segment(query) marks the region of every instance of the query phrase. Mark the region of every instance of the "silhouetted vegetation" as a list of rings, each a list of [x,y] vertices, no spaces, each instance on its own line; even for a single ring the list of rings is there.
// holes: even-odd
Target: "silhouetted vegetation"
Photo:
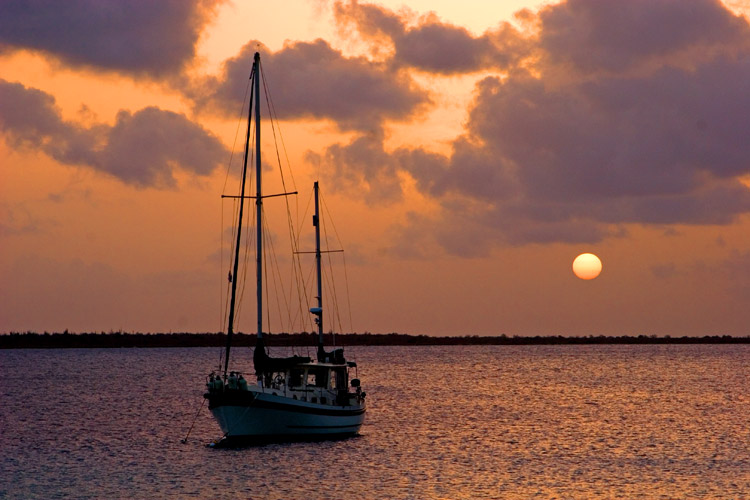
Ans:
[[[649,336],[555,336],[455,336],[441,337],[393,333],[377,334],[367,332],[362,334],[352,333],[335,335],[335,340],[329,333],[326,337],[326,345],[351,346],[500,345],[570,345],[593,344],[739,344],[750,343],[750,337],[716,336],[693,337]],[[226,344],[226,335],[222,333],[129,333],[120,332],[72,333],[67,331],[60,333],[13,332],[0,335],[0,349],[23,348],[93,348],[220,347]],[[312,333],[280,333],[267,335],[266,343],[271,346],[316,346],[316,335]],[[255,346],[255,334],[235,333],[232,346]]]

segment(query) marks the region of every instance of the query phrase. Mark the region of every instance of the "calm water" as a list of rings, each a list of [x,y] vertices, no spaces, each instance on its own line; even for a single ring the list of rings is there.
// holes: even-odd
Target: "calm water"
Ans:
[[[349,356],[355,355],[368,399],[368,415],[360,437],[338,442],[281,444],[235,450],[216,450],[204,445],[222,434],[201,403],[204,375],[218,363],[218,349],[0,350],[0,498],[233,498],[285,499],[362,498],[432,499],[523,498],[750,498],[750,346],[708,346],[656,346],[404,347],[349,348]],[[180,443],[199,408],[200,413],[187,445]],[[244,356],[250,372],[250,350],[238,349],[237,356]]]

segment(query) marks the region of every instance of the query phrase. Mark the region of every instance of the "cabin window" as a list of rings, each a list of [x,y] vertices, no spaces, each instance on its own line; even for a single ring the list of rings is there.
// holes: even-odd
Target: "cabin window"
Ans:
[[[299,369],[292,369],[290,372],[290,387],[298,387],[302,386],[303,376],[303,370]]]
[[[324,388],[327,386],[328,379],[328,375],[327,370],[323,369],[309,369],[307,376],[307,385],[312,386]]]

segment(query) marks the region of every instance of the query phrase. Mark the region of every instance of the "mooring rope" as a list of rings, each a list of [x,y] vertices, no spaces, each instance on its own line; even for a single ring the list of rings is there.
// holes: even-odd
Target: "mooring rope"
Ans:
[[[204,397],[198,411],[195,416],[191,425],[185,437],[181,442],[184,444],[187,443],[187,440],[194,426],[206,400]]]

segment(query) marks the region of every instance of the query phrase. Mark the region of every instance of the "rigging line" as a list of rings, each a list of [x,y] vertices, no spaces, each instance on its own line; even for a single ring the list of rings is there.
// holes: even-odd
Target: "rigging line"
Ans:
[[[266,250],[263,255],[264,260],[263,265],[264,280],[266,300],[264,302],[266,311],[266,329],[268,334],[272,333],[271,322],[271,311],[269,285],[270,280],[268,275],[269,271],[269,261],[268,250],[273,251],[273,243],[268,230],[263,231],[264,247]],[[266,216],[266,211],[262,211],[262,223],[267,230],[268,227]],[[277,300],[277,309],[278,307],[278,298]]]
[[[228,331],[230,294],[232,281],[240,278],[231,275],[232,269],[230,266],[229,276],[231,276],[231,280],[227,279],[226,284],[226,297],[223,311],[222,312],[222,331]],[[236,228],[238,223],[239,212],[238,205],[238,199],[234,198],[232,206],[232,228]],[[234,230],[230,232],[231,234],[230,249],[234,248],[236,243],[236,233]],[[247,100],[248,89],[251,83],[248,83],[243,101],[243,110]],[[221,241],[224,242],[223,225],[224,210],[222,204],[222,236]],[[235,144],[233,145],[232,156],[234,153],[240,121],[235,136]],[[228,170],[225,179],[225,183],[222,192],[226,192],[226,185],[229,172]],[[241,191],[241,184],[238,184],[237,189],[239,196],[244,195]],[[241,308],[241,300],[234,311],[238,312]],[[223,246],[221,255],[222,267],[221,271],[223,272]],[[239,317],[236,317],[236,323],[239,323]],[[252,127],[249,122],[246,127]],[[252,73],[249,82],[252,80]],[[232,260],[230,257],[230,265]]]
[[[223,268],[224,236],[224,214],[223,203],[220,203],[220,210],[221,214],[220,219],[220,236],[219,240],[220,244],[219,261],[219,277],[223,273],[224,267]],[[219,302],[220,306],[219,317],[219,331],[224,332],[224,314],[226,305],[222,303],[224,298],[224,288],[220,284],[219,289]]]
[[[289,283],[288,294],[286,288],[282,284],[282,290],[284,298],[285,311],[287,318],[288,332],[291,333],[295,330],[297,311],[301,308],[301,302],[302,294],[299,293],[298,280],[296,276],[296,269],[295,256],[291,254],[291,260],[289,266],[291,272],[288,277],[289,279]],[[279,275],[281,274],[280,266],[277,263]],[[297,292],[296,301],[294,295],[295,290]]]
[[[254,248],[255,236],[251,222],[254,220],[256,209],[253,204],[252,211],[252,217],[248,217],[247,223],[246,240],[244,249],[242,270],[241,277],[237,276],[233,279],[240,279],[239,286],[240,284],[237,300],[235,315],[235,325],[239,325],[241,316],[243,309],[244,295],[247,283],[247,275],[251,266],[250,265],[250,256],[251,258],[250,247]]]
[[[189,436],[192,431],[196,421],[205,403],[206,399],[207,398],[203,398],[203,400],[201,404],[197,413],[196,413],[192,423],[185,437],[181,442],[182,444],[186,444]]]
[[[289,302],[292,302],[291,298],[293,289],[296,289],[297,295],[297,301],[296,299],[300,313],[302,310],[303,304],[307,304],[307,296],[304,290],[304,286],[300,287],[300,279],[301,269],[299,269],[300,263],[299,257],[296,252],[298,249],[298,239],[295,234],[288,202],[287,200],[287,214],[288,226],[291,250],[291,263],[292,275],[290,279],[294,282],[290,284],[289,295]],[[287,303],[287,311],[291,322],[291,308]],[[294,324],[292,321],[290,327]],[[303,289],[303,293],[299,292]]]
[[[286,152],[280,127],[278,133],[278,138],[275,124],[278,120],[266,80],[265,75],[265,71],[261,71],[261,76],[264,88],[264,93],[269,111],[270,123],[274,140],[275,149],[282,187],[285,192],[287,191],[286,184],[286,180],[279,152],[278,144],[281,142],[286,154]],[[288,157],[287,154],[287,163],[290,176],[294,190],[296,191],[296,186]],[[287,202],[287,210],[290,211],[288,205],[288,199]]]
[[[349,287],[348,279],[345,256],[345,252],[342,252],[343,264],[344,264],[345,284],[347,301],[346,305],[349,317],[350,329],[353,329],[353,325],[351,307]],[[345,248],[338,233],[333,217],[330,214],[329,210],[325,201],[321,195],[321,203],[326,214],[328,214],[327,220],[331,223],[339,248]]]
[[[236,148],[238,137],[241,124],[244,123],[244,113],[243,111],[247,102],[247,98],[249,91],[250,85],[252,81],[252,70],[251,74],[245,89],[245,92],[239,114],[240,118],[237,123],[237,126],[233,143],[232,148],[230,154],[229,164],[228,164],[223,187],[222,192],[225,192],[228,180],[229,173],[234,156],[234,152]]]
[[[248,411],[258,399],[257,394],[245,408],[242,414],[228,426],[228,429],[224,435],[219,439],[213,442],[217,444],[222,440],[227,437],[230,433],[235,428],[238,423],[242,422],[244,418]]]
[[[280,327],[280,331],[284,331],[284,323],[281,304],[283,304],[288,313],[289,305],[286,299],[286,293],[284,287],[277,255],[274,244],[274,239],[269,229],[264,231],[264,246],[268,249],[264,255],[266,262],[264,268],[266,275],[266,295],[269,299],[266,302],[267,314],[270,333],[270,327],[271,307],[270,300],[269,282],[272,281],[274,286],[274,293],[276,306]],[[268,229],[267,211],[264,211],[263,216],[264,227]],[[271,274],[275,276],[274,280],[268,279],[268,269],[271,268]],[[279,297],[279,288],[281,288],[283,301]]]
[[[222,283],[224,283],[224,287],[220,286],[219,294],[220,312],[219,324],[220,326],[219,331],[224,332],[225,330],[227,319],[227,311],[229,307],[229,296],[231,285],[228,280],[225,281],[223,276],[224,268],[224,242],[225,238],[224,223],[224,205],[222,200],[221,205],[221,210],[220,243],[220,261],[219,276],[221,276]]]
[[[310,288],[314,288],[314,276],[316,269],[316,265],[314,261],[312,261],[309,270],[306,281],[303,283],[309,283]],[[308,321],[303,320],[303,325],[304,323],[306,328],[308,325],[313,333],[316,329],[311,315],[304,315],[304,312],[301,311],[302,315],[302,318],[308,317]],[[312,290],[310,290],[310,294],[316,293]],[[307,289],[305,294],[307,297]]]
[[[344,270],[345,285],[347,302],[346,307],[348,312],[349,320],[349,332],[353,332],[353,325],[351,307],[349,287],[349,283],[347,271],[346,260],[345,253],[342,253],[342,257]]]
[[[293,326],[299,324],[299,328],[298,332],[306,332],[311,323],[304,314],[304,305],[301,300],[297,301],[297,307],[289,307],[290,317],[290,324]],[[301,294],[299,290],[301,281],[303,287],[305,282],[301,269],[299,269],[299,275],[297,275],[296,265],[301,265],[301,262],[297,255],[294,258],[295,272],[294,281],[297,287],[297,292],[298,298],[308,295],[306,289]],[[294,315],[292,315],[292,311],[294,311]]]
[[[269,111],[272,134],[274,139],[275,149],[283,191],[288,191],[286,185],[286,179],[283,166],[279,152],[278,144],[280,142],[284,151],[287,167],[294,192],[297,191],[296,184],[291,167],[282,132],[280,127],[278,127],[278,138],[277,135],[277,127],[276,125],[279,121],[268,85],[265,76],[265,70],[262,70],[261,75],[264,87],[264,93]],[[291,211],[287,197],[287,209],[291,235],[298,234],[294,232],[293,223],[293,219],[291,216]],[[297,214],[300,212],[297,206]]]
[[[230,252],[230,274],[232,271],[232,256],[231,249],[235,248],[236,238],[236,232],[234,229],[237,227],[239,214],[239,209],[236,198],[232,205],[232,222],[230,234],[230,246],[228,247]],[[228,313],[230,306],[231,282],[227,279],[226,286],[226,300],[223,325],[222,331],[227,331],[228,327],[229,314]],[[222,239],[226,237],[223,234]],[[223,209],[222,211],[222,218],[223,216]],[[233,276],[232,279],[237,278]],[[238,186],[238,192],[240,189]],[[223,253],[222,258],[223,260]]]
[[[276,125],[278,118],[269,88],[267,84],[265,73],[261,62],[261,71],[260,73],[264,88],[264,93],[268,107],[277,160],[283,190],[287,192],[286,181],[283,165],[279,153],[278,143],[281,142],[293,188],[296,192],[296,182],[291,168],[288,154],[280,127],[277,134]],[[287,214],[287,221],[292,255],[295,256],[299,248],[299,231],[295,231],[294,226],[294,220],[288,197],[285,197],[285,203]],[[309,302],[307,295],[300,294],[300,290],[306,291],[304,286],[300,287],[297,265],[294,268],[294,278],[296,285],[299,307],[302,312],[302,305]],[[295,198],[296,213],[299,214],[299,201]],[[291,310],[287,304],[287,313]]]
[[[288,155],[280,128],[278,130],[278,138],[276,123],[278,119],[271,95],[265,77],[265,71],[261,71],[267,105],[271,119],[270,120],[275,147],[276,156],[283,190],[287,192],[286,181],[283,165],[280,157],[278,144],[281,142],[293,188],[296,192],[296,184],[290,164]],[[290,200],[286,197],[285,202],[287,217],[287,221],[292,255],[295,256],[299,249],[299,230],[295,231],[294,222],[290,205]],[[304,286],[300,287],[299,280],[296,267],[294,267],[294,279],[296,283],[297,295],[301,313],[303,304],[309,303],[309,299],[306,294],[300,294],[300,290],[306,291]],[[299,215],[299,201],[295,198],[296,215]],[[290,309],[287,303],[287,312],[291,319]],[[290,286],[290,294],[292,289]]]
[[[310,190],[310,194],[308,198],[306,203],[304,212],[301,218],[297,218],[299,222],[296,233],[297,237],[297,248],[299,248],[299,239],[303,231],[303,227],[308,221],[308,214],[312,206],[314,191]]]
[[[225,283],[224,296],[224,303],[221,311],[220,324],[220,332],[228,331],[228,312],[230,305],[231,282],[228,279]],[[220,228],[221,232],[220,237],[221,246],[220,251],[220,269],[219,276],[223,277],[223,266],[224,248],[223,246],[225,238],[224,223],[224,206],[222,199],[221,206],[221,224]],[[238,214],[237,205],[235,200],[232,211],[233,217],[232,227],[235,227]],[[221,372],[221,367],[224,359],[225,349],[221,347],[220,351],[218,371]],[[234,247],[235,235],[233,230],[231,238],[230,249]],[[220,304],[221,302],[221,289],[220,291]]]
[[[315,327],[313,324],[311,315],[306,315],[301,303],[298,311],[297,311],[299,315],[294,317],[295,323],[298,317],[299,317],[300,321],[300,332],[307,332],[309,326],[311,332],[315,332]],[[314,262],[307,274],[307,278],[306,280],[303,274],[302,277],[303,287],[307,283],[313,283],[313,279],[312,276],[315,271],[315,266]],[[305,296],[307,296],[307,290],[305,290]],[[302,269],[300,269],[300,274],[302,273]],[[301,266],[301,260],[300,263]]]
[[[313,192],[311,189],[305,211],[302,217],[298,218],[299,224],[297,230],[293,233],[294,243],[292,248],[293,252],[294,274],[298,298],[300,318],[305,317],[303,304],[310,304],[306,281],[302,270],[301,252],[299,251],[300,239],[304,222],[307,216],[312,203],[312,198]],[[313,324],[303,319],[301,323],[305,327]]]
[[[222,312],[222,332],[226,331],[228,323],[228,314],[231,289],[231,281],[227,279],[226,284],[224,308]],[[222,245],[221,254],[222,268],[219,274],[221,277],[224,270],[223,266],[224,250],[224,243],[226,236],[224,226],[224,206],[222,203],[222,232],[221,237]],[[230,240],[228,249],[230,250],[230,256],[229,261],[230,265],[229,269],[230,277],[232,270],[232,263],[231,250],[235,245],[236,232],[233,229],[230,233]],[[234,199],[232,206],[232,220],[231,227],[232,229],[236,228],[238,213],[236,201]]]
[[[243,256],[243,261],[241,277],[235,275],[234,279],[241,279],[240,284],[240,288],[235,313],[235,325],[239,325],[243,309],[244,295],[247,283],[247,275],[251,266],[249,265],[250,261],[250,247],[255,248],[255,241],[256,236],[253,223],[255,220],[257,206],[251,203],[252,211],[251,216],[247,218],[245,236],[245,244]],[[249,151],[255,150],[255,134],[253,133],[258,124],[253,121],[248,127],[252,126],[250,133],[251,141]],[[251,174],[257,166],[255,155],[250,155],[250,170]],[[248,190],[252,192],[253,186],[253,180],[254,176],[250,175]],[[241,197],[234,202],[240,204]],[[238,191],[240,197],[245,194]]]
[[[262,62],[261,65],[261,77],[263,84],[268,108],[274,137],[274,141],[277,145],[274,123],[279,121],[278,118],[269,88],[266,81],[265,71],[262,67]],[[288,155],[280,128],[279,131],[279,138],[287,160],[287,165],[290,165]],[[294,178],[293,171],[289,167],[289,173],[294,190],[296,190],[296,183]],[[281,169],[281,162],[278,151],[278,146],[276,150],[279,166]],[[282,184],[285,188],[285,181],[282,171]]]
[[[301,231],[301,223],[296,231],[288,200],[286,206],[289,235],[291,248],[292,283],[289,290],[289,303],[296,302],[298,310],[291,322],[291,326],[295,325],[297,317],[304,317],[303,311],[304,305],[309,303],[306,287],[302,278],[301,261],[299,254],[299,242]],[[296,290],[296,301],[292,300],[292,291]],[[299,214],[299,204],[296,200],[297,214]],[[291,306],[288,310],[291,320]],[[301,325],[305,325],[304,320]]]
[[[340,312],[336,290],[335,281],[330,254],[326,257],[328,260],[328,265],[324,273],[324,277],[327,284],[327,289],[330,290],[327,294],[328,299],[331,303],[332,314],[331,315],[331,322],[330,331],[333,332],[337,326],[339,332],[342,332],[340,316]]]
[[[331,287],[334,307],[335,317],[338,322],[339,331],[342,331],[340,311],[338,301],[338,295],[336,291],[335,278],[334,278],[331,252],[327,253],[329,274],[330,274]],[[327,227],[328,227],[328,221],[332,219],[329,212],[324,198],[319,195],[325,212],[330,215],[323,220],[322,225],[326,246],[326,250],[330,250]]]
[[[312,324],[309,318],[306,321],[305,309],[305,305],[309,304],[309,297],[307,289],[305,285],[306,282],[303,274],[301,258],[299,254],[292,255],[293,262],[294,282],[296,286],[297,298],[298,298],[297,303],[295,322],[296,322],[296,317],[300,317],[300,325],[302,330],[306,330],[306,327]]]

